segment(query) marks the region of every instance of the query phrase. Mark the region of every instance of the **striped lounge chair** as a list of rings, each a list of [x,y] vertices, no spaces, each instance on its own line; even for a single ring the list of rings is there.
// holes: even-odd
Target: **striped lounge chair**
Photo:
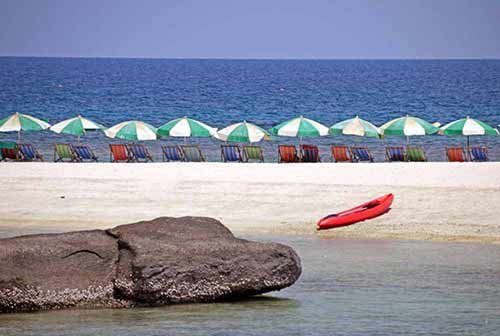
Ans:
[[[113,162],[130,162],[131,160],[129,156],[129,152],[127,146],[124,144],[111,144],[109,145],[110,149],[110,161]]]
[[[371,152],[367,147],[354,146],[350,148],[351,153],[351,157],[352,155],[354,161],[359,162],[374,162],[373,156]]]
[[[60,144],[54,144],[54,162],[73,162],[78,161],[78,160],[70,144],[62,143],[58,143]]]
[[[446,148],[446,152],[447,160],[450,162],[464,162],[466,161],[466,157],[465,152],[463,147],[448,147]]]
[[[404,148],[402,147],[386,147],[385,151],[386,153],[386,160],[390,162],[402,162],[406,161],[406,157],[405,155]]]
[[[205,162],[205,159],[201,150],[199,146],[197,145],[181,145],[182,154],[185,159],[185,161],[192,162]]]
[[[83,162],[87,161],[92,162],[97,162],[98,158],[94,153],[90,147],[90,146],[82,144],[73,144],[72,147],[74,153],[79,161]]]
[[[168,161],[166,162],[175,161],[185,161],[181,150],[179,146],[175,145],[164,145],[160,148],[162,148],[163,162]]]
[[[278,148],[278,152],[279,156],[278,161],[280,163],[284,163],[299,162],[299,156],[298,158],[296,147],[293,145],[279,145]]]
[[[408,162],[426,162],[427,160],[425,152],[423,148],[422,147],[412,146],[407,146],[406,151],[406,158]]]
[[[11,142],[3,141],[5,142],[0,142],[0,160],[5,161],[19,161],[20,159],[20,154],[18,150],[17,145],[15,142]]]
[[[250,160],[255,160],[260,162],[264,162],[263,150],[261,146],[253,145],[243,145],[243,158],[246,163]]]
[[[238,145],[223,144],[222,146],[221,144],[221,158],[223,162],[242,162],[242,158],[240,149]]]
[[[488,151],[486,147],[481,146],[479,147],[471,147],[469,148],[469,152],[470,160],[474,162],[485,162],[489,161]]]
[[[18,143],[17,146],[21,155],[21,160],[24,161],[44,161],[43,156],[39,154],[35,147],[31,144],[27,143]]]
[[[332,160],[335,162],[353,162],[353,158],[350,153],[348,147],[346,146],[333,145],[331,148]]]
[[[319,149],[318,146],[312,145],[302,144],[301,146],[300,144],[301,154],[301,161],[304,162],[321,162]]]
[[[145,146],[141,144],[129,144],[127,147],[129,151],[129,155],[132,161],[137,162],[148,162],[148,161],[152,162],[154,161],[152,156],[146,146]]]

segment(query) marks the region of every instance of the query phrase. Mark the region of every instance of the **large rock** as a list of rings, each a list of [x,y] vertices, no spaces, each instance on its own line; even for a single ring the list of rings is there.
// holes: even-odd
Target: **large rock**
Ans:
[[[297,280],[301,272],[300,260],[291,248],[280,244],[252,242],[235,238],[227,228],[214,219],[198,217],[168,218],[163,217],[154,220],[126,225],[103,231],[99,230],[57,234],[35,235],[4,239],[0,239],[0,313],[72,307],[124,307],[160,305],[175,303],[220,301],[259,294],[288,287]]]

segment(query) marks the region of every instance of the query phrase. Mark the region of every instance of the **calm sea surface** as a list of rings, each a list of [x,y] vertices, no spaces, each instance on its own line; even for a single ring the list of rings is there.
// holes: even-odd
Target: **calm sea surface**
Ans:
[[[285,290],[246,301],[228,303],[179,305],[166,307],[119,310],[68,310],[26,314],[0,315],[0,336],[44,335],[294,335],[498,335],[500,325],[500,246],[472,244],[363,240],[322,239],[317,237],[261,237],[251,239],[279,241],[293,246],[302,258],[303,274],[296,284]]]
[[[245,119],[267,128],[287,119],[300,115],[312,118],[330,126],[334,123],[357,115],[379,125],[393,118],[408,114],[418,116],[432,122],[437,121],[444,123],[469,115],[496,126],[500,123],[500,60],[409,61],[327,60],[309,61],[281,60],[192,60],[25,58],[0,58],[0,119],[16,111],[28,113],[45,119],[52,123],[80,114],[109,126],[125,120],[138,119],[159,126],[171,119],[187,115],[219,128]],[[373,149],[378,160],[383,160],[383,145],[405,143],[403,138],[390,138],[383,141],[344,137],[325,137],[306,141],[320,145],[324,161],[329,161],[328,146],[333,143],[366,144]],[[462,145],[466,141],[460,137],[418,137],[411,139],[413,143],[425,146],[431,159],[443,161],[445,145]],[[51,132],[38,132],[25,135],[25,141],[35,142],[48,158],[52,152],[52,143],[74,141],[73,137],[56,135]],[[88,134],[84,140],[94,147],[103,160],[107,158],[109,140],[103,134]],[[209,139],[196,139],[211,160],[218,160],[218,141]],[[475,137],[472,142],[489,146],[494,158],[500,160],[499,138]],[[297,139],[280,139],[272,144],[264,144],[266,158],[275,160],[276,143],[283,142],[297,143]],[[179,140],[164,139],[149,144],[153,152],[160,158],[160,144]],[[16,134],[0,134],[0,139],[16,139]]]

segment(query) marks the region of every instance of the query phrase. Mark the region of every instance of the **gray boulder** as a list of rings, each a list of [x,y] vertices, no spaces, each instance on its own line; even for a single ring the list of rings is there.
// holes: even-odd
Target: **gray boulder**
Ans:
[[[76,307],[126,307],[163,305],[176,303],[221,301],[246,297],[281,289],[291,285],[300,277],[301,269],[299,257],[291,248],[280,244],[251,242],[237,238],[220,222],[210,218],[196,217],[170,218],[162,217],[154,220],[119,226],[112,229],[26,236],[4,239],[0,239],[0,313]]]

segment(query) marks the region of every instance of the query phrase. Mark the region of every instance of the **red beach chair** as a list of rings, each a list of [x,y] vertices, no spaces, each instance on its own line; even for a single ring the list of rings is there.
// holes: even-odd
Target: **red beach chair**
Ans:
[[[299,162],[299,159],[297,155],[297,151],[295,146],[293,145],[279,145],[278,148],[279,155],[279,159],[278,162],[281,163],[286,162],[284,163]]]
[[[335,145],[331,147],[332,158],[334,162],[353,162],[353,159],[350,154],[349,150],[347,146],[339,146]]]
[[[449,162],[465,162],[466,160],[465,152],[463,147],[448,147],[447,146],[446,151],[447,158]]]
[[[110,161],[113,162],[129,162],[131,161],[129,155],[127,147],[125,144],[110,144]]]
[[[302,144],[300,147],[301,149],[301,161],[304,162],[321,162],[319,148],[317,147],[319,146]]]

